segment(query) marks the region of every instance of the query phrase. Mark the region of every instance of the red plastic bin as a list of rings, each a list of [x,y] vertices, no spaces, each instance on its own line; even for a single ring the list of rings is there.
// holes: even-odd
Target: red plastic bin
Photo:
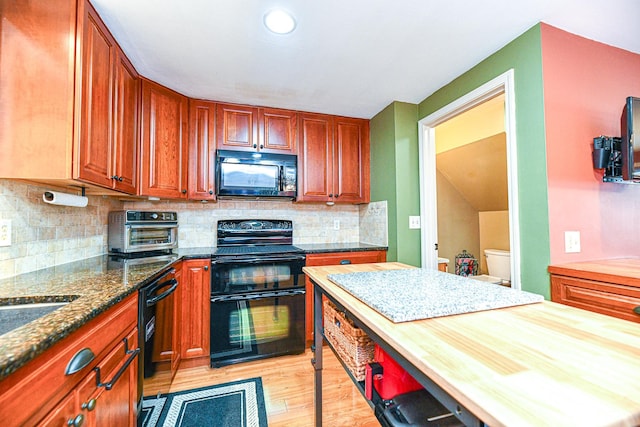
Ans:
[[[389,400],[401,394],[422,389],[423,387],[410,375],[392,358],[381,348],[376,344],[374,348],[374,360],[379,364],[382,369],[382,373],[371,372],[369,368],[366,380],[369,384],[365,384],[365,389],[371,390],[370,386],[371,382],[373,386],[383,400]]]

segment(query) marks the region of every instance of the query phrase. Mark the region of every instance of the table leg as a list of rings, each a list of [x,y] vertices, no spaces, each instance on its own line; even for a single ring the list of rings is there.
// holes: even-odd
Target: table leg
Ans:
[[[322,300],[322,292],[319,286],[313,283],[314,295],[314,356],[312,360],[314,367],[314,397],[315,419],[315,427],[322,427],[322,377],[323,359],[322,349],[323,345]]]

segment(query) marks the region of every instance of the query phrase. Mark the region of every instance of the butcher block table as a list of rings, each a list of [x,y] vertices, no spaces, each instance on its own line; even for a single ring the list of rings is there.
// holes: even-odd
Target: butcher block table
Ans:
[[[640,426],[640,325],[631,322],[547,301],[419,320],[396,322],[367,305],[327,277],[335,274],[404,270],[409,274],[411,267],[400,263],[369,264],[315,267],[305,267],[304,271],[314,284],[315,328],[315,426],[322,426],[322,296],[327,297],[347,313],[350,318],[466,425],[513,426]],[[421,297],[420,287],[408,280],[387,284],[401,287],[418,302]],[[378,280],[371,280],[372,286],[382,286]],[[448,293],[443,299],[455,298],[455,294]]]

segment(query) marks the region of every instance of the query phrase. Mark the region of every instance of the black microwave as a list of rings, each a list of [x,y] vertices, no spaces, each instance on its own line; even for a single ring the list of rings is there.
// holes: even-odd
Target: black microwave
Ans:
[[[295,199],[297,192],[297,156],[293,155],[225,150],[217,150],[216,159],[216,193],[219,198],[232,197],[249,197],[253,198],[272,197],[277,197]]]

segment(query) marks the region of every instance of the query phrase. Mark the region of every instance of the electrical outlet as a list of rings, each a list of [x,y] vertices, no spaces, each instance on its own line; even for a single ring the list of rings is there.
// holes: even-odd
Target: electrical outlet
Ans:
[[[420,222],[420,216],[409,216],[409,228],[412,229],[420,229],[421,227]]]
[[[565,253],[578,253],[581,251],[580,244],[580,231],[565,231]]]
[[[0,221],[0,246],[11,246],[11,219],[4,219]]]
[[[333,229],[336,230],[340,230],[340,221],[339,219],[335,219],[333,225]]]

